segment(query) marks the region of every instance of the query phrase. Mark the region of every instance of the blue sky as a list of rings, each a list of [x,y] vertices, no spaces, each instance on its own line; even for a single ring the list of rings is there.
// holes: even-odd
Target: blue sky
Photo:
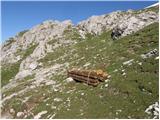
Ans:
[[[15,2],[9,1],[4,1],[6,2],[2,2],[2,14],[1,12],[2,20],[2,42],[3,42],[10,37],[14,36],[15,34],[19,32],[26,29],[29,29],[34,26],[41,23],[46,20],[50,19],[62,21],[67,19],[71,19],[74,24],[76,24],[80,21],[86,19],[91,16],[93,15],[97,15],[106,14],[116,10],[122,10],[135,9],[133,10],[141,9],[152,4],[156,3],[156,1],[136,1],[122,2],[124,1],[117,2],[109,1],[111,2],[104,1],[98,2],[94,1],[90,2],[81,2],[63,2],[65,1],[57,2],[51,1],[45,2],[43,1],[39,2],[27,1],[29,2],[13,1]]]

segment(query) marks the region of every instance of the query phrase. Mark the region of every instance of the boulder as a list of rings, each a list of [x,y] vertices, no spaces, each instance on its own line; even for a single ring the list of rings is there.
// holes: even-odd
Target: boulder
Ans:
[[[122,35],[124,31],[122,29],[118,28],[114,28],[111,34],[111,38],[114,40],[116,40]]]
[[[22,79],[27,76],[32,74],[31,71],[27,70],[22,70],[24,71],[20,71],[15,77],[15,79]]]

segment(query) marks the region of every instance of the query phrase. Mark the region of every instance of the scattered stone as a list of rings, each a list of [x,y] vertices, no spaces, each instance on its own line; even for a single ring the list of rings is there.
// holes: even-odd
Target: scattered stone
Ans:
[[[7,94],[2,94],[2,97],[5,97],[6,95]]]
[[[63,100],[60,98],[54,98],[55,103],[56,102],[59,102]]]
[[[118,112],[122,112],[122,110],[120,108],[119,110],[115,110]]]
[[[140,65],[142,65],[142,62],[137,63]]]
[[[47,113],[47,111],[43,111],[39,113],[35,116],[34,115],[34,119],[38,119],[42,117],[41,116]]]
[[[160,103],[156,102],[155,103],[149,106],[145,111],[146,113],[152,116],[153,115],[154,116],[153,119],[158,119],[159,117],[159,104]]]
[[[55,113],[48,119],[53,119],[55,117],[56,113]]]
[[[15,110],[12,108],[8,111],[12,114],[15,114]]]
[[[30,88],[33,89],[37,87],[35,85],[31,85]]]
[[[150,58],[150,57],[158,55],[159,53],[157,49],[155,49],[147,53],[141,55],[142,58],[145,59]]]
[[[159,56],[154,59],[156,60],[160,59],[159,58]]]
[[[74,81],[72,77],[68,77],[66,80],[68,83]]]
[[[51,105],[47,103],[46,106],[47,106]]]
[[[107,79],[106,78],[105,83],[107,83],[111,80]]]
[[[116,112],[116,115],[118,115],[118,112]]]
[[[15,79],[22,79],[27,76],[32,75],[31,71],[27,70],[22,70],[24,71],[20,71],[15,77]]]
[[[108,84],[105,84],[106,89],[108,86]]]
[[[84,94],[85,93],[81,93],[82,97]]]
[[[22,101],[24,103],[28,101],[31,97],[32,96],[28,96],[23,98],[25,99]]]
[[[135,60],[133,59],[123,62],[123,65],[132,65],[132,62]]]
[[[117,72],[119,70],[117,69],[116,69],[112,72]]]
[[[12,44],[8,46],[5,44],[3,45],[1,53],[2,56],[1,61],[7,65],[15,63],[23,58],[22,55],[15,55],[20,51],[24,52],[33,45],[37,45],[33,50],[31,54],[25,57],[25,59],[21,61],[19,72],[16,76],[9,80],[10,82],[9,84],[5,85],[4,90],[8,91],[8,88],[13,88],[18,86],[18,79],[21,80],[25,77],[29,75],[35,74],[35,78],[33,84],[32,83],[24,87],[24,90],[16,91],[7,96],[3,96],[2,103],[6,104],[5,102],[12,99],[13,97],[24,94],[37,86],[41,86],[43,81],[43,85],[50,85],[55,83],[48,80],[47,81],[47,77],[52,75],[57,75],[56,71],[60,71],[66,69],[67,65],[55,66],[55,68],[49,67],[48,68],[42,67],[43,63],[38,63],[37,61],[44,57],[50,52],[54,52],[54,49],[60,47],[61,45],[65,47],[64,45],[73,44],[70,40],[66,40],[64,33],[65,30],[68,30],[69,26],[71,28],[73,27],[77,29],[81,37],[85,39],[85,34],[91,33],[92,35],[96,35],[100,34],[105,30],[109,31],[112,30],[112,37],[116,39],[122,36],[122,37],[137,31],[150,24],[158,21],[158,15],[154,12],[149,11],[142,13],[138,13],[132,16],[132,11],[128,11],[126,15],[125,12],[117,11],[107,15],[95,16],[92,17],[87,20],[80,22],[76,27],[72,25],[71,21],[65,21],[61,22],[57,21],[46,21],[41,24],[34,27],[29,30],[22,36],[15,36]],[[158,50],[154,48],[154,50],[144,54],[141,57],[145,59],[154,56],[156,60],[160,58],[155,56],[159,55],[158,54]],[[145,111],[154,115],[156,119],[159,114],[158,110],[157,103],[155,103],[154,107],[150,107]],[[18,112],[17,115],[12,107],[7,113],[15,114],[14,117],[20,118],[24,118],[26,112]],[[42,115],[47,113],[47,111],[43,111],[34,116],[35,119],[39,119]],[[55,91],[62,92],[59,90],[63,89],[63,85],[56,87],[53,85],[53,90]],[[47,42],[53,38],[59,42],[51,45]],[[60,98],[55,98],[54,101],[58,102],[63,100]],[[74,80],[71,78],[67,78],[65,81],[70,82]],[[132,61],[128,61],[125,65],[131,65]],[[92,63],[86,63],[83,67],[87,67]],[[102,49],[99,49],[99,54],[96,55],[98,56],[101,54]],[[106,80],[105,87],[109,87],[108,86],[107,82],[110,80]],[[84,57],[78,61],[81,62],[82,59],[86,59]],[[93,49],[97,48],[94,45],[92,48]],[[28,98],[25,98],[24,102],[28,100]],[[92,57],[95,59],[98,57],[94,56]],[[55,116],[55,113],[54,113],[51,118]],[[52,61],[49,63],[53,63],[56,61]],[[108,74],[108,78],[112,77]],[[39,92],[38,90],[34,90],[35,92]],[[64,58],[60,60],[65,60],[65,56]],[[71,101],[68,97],[69,103]],[[101,88],[104,87],[104,84],[103,84]],[[46,98],[45,94],[42,95]],[[102,42],[106,42],[103,39]],[[119,70],[115,70],[116,73]],[[83,92],[81,95],[85,95]],[[56,106],[52,107],[56,109]],[[48,102],[46,105],[49,106]],[[137,63],[140,65],[142,63]],[[64,72],[60,72],[61,74]],[[88,50],[88,48],[85,49]],[[70,104],[67,105],[70,106]],[[57,60],[60,58],[56,59]]]
[[[38,64],[37,62],[34,62],[30,64],[29,67],[29,68],[33,70],[37,68]]]
[[[23,118],[24,117],[24,113],[22,112],[18,112],[16,116],[19,118]]]
[[[124,76],[127,74],[125,73],[121,74]]]
[[[111,78],[111,75],[108,75],[108,79]]]
[[[92,63],[87,62],[84,66],[83,64],[83,67],[87,67]]]
[[[51,106],[51,109],[56,109],[56,106]]]
[[[51,80],[47,82],[46,81],[45,85],[52,85],[56,83],[55,81]]]

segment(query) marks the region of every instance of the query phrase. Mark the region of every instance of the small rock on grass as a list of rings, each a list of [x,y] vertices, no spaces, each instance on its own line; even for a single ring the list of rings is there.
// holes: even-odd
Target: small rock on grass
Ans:
[[[18,112],[16,116],[19,118],[22,118],[24,115],[24,113],[22,112]]]
[[[71,82],[74,81],[73,78],[70,77],[66,79],[67,82]]]

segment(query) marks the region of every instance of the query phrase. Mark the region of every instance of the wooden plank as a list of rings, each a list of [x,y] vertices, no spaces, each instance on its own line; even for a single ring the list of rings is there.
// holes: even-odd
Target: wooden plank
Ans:
[[[68,71],[68,73],[77,75],[91,78],[100,80],[101,81],[105,81],[103,80],[107,79],[108,75],[102,71],[98,70],[100,71],[96,70],[98,71],[92,70],[94,71],[88,70],[78,70],[75,69]]]
[[[80,81],[88,81],[92,83],[100,82],[96,79],[88,78],[89,77],[80,76],[72,74],[69,74],[69,76],[73,78],[74,80],[74,78],[78,78],[83,79]]]
[[[100,83],[99,82],[98,80],[91,80],[90,78],[86,80],[86,78],[81,76],[76,76],[72,75],[71,77],[75,80],[82,82],[83,82],[89,85],[96,86]]]
[[[106,78],[107,80],[108,74],[104,72],[101,70],[84,70],[72,69],[68,71],[68,77],[72,77],[74,80],[78,81],[83,82],[89,85],[96,86],[100,83],[98,82],[103,82]]]

